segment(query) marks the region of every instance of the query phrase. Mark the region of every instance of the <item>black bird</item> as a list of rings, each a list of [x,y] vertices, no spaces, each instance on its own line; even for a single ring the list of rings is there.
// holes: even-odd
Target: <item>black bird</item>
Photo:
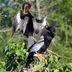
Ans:
[[[42,31],[41,34],[43,37],[44,38],[40,40],[35,43],[30,47],[28,51],[29,53],[25,67],[28,68],[30,68],[30,65],[32,61],[34,61],[35,56],[37,53],[42,54],[44,53],[49,46],[51,42],[55,35],[55,27],[53,26],[47,26],[49,27],[45,27]]]
[[[40,33],[40,31],[43,27],[47,25],[47,23],[46,18],[44,18],[40,20],[36,19],[30,15],[23,15],[21,11],[18,11],[15,15],[13,19],[12,26],[12,35],[13,37],[14,33],[19,32],[23,34],[25,36],[26,36],[28,44],[28,49],[34,42],[34,41],[32,37],[34,32],[35,33],[37,34],[39,31]],[[25,18],[22,18],[23,17]],[[31,21],[31,19],[32,19],[32,20]],[[34,25],[31,25],[32,24]]]

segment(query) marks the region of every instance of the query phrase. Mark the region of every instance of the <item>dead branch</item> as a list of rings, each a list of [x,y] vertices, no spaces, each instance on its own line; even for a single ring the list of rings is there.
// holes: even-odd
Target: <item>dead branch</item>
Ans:
[[[58,56],[57,57],[69,60],[72,60],[72,58],[67,57],[63,56],[60,55],[48,49],[47,48],[47,53],[50,54]]]
[[[7,29],[2,29],[1,28],[0,33],[3,32],[7,32],[11,31],[11,28],[5,28]]]
[[[43,67],[43,63],[39,63],[41,64],[34,66],[36,67],[31,67],[30,69],[26,69],[24,68],[22,72],[35,72],[39,70]]]

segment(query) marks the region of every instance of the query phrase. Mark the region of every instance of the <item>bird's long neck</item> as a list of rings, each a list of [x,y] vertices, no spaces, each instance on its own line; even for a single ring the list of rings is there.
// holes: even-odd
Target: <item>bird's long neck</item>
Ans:
[[[51,33],[46,33],[44,36],[44,43],[47,48],[50,44],[53,38],[53,34],[50,32]]]

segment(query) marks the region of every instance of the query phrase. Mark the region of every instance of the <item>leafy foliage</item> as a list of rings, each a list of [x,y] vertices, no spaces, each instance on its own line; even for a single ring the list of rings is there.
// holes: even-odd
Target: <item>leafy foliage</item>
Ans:
[[[5,62],[1,61],[0,62],[0,71],[2,72],[6,72],[5,67]]]
[[[27,55],[28,55],[26,45],[25,47],[25,43],[12,43],[14,42],[10,43],[9,44],[5,49],[5,54],[6,62],[6,66],[7,70],[14,70],[19,66],[17,65],[22,65],[26,63]]]
[[[17,70],[21,70],[21,69],[24,65],[26,63],[27,57],[28,56],[27,49],[25,43],[19,43],[11,42],[6,46],[5,51],[5,64],[4,62],[2,67],[2,65],[1,63],[2,68],[1,66],[1,70],[2,69],[5,71],[4,67],[5,69],[6,67],[6,70],[12,71]],[[62,65],[60,62],[60,58],[54,55],[49,55],[51,56],[47,56],[44,60],[43,63],[43,67],[41,68],[42,69],[37,72],[44,72],[48,71],[53,72],[71,72],[72,70],[72,63],[66,63]],[[37,63],[40,61],[36,60],[33,62],[32,63],[33,67],[34,66],[40,63]]]
[[[40,13],[41,17],[46,16],[48,21],[50,25],[52,25],[56,26],[56,35],[53,41],[51,46],[51,50],[63,56],[65,56],[71,58],[72,58],[72,0],[39,0],[40,2]],[[0,33],[0,61],[1,59],[0,64],[0,72],[6,72],[6,69],[9,69],[10,71],[15,70],[20,70],[22,66],[26,63],[27,55],[28,57],[27,48],[24,41],[24,37],[23,37],[20,35],[15,35],[15,37],[10,40],[11,36],[11,33],[7,32],[5,33]],[[21,9],[21,4],[26,0],[0,0],[0,29],[6,28],[10,28],[12,25],[12,20],[16,12]],[[53,72],[72,72],[72,61],[70,60],[64,59],[60,59],[56,56],[54,55],[50,55],[52,56],[48,56],[43,63],[44,63],[42,69],[37,72],[41,72],[50,71]],[[38,13],[36,7],[36,0],[28,0],[31,2],[32,6],[31,10],[32,14],[36,17]],[[38,60],[37,60],[32,63],[32,64],[34,67],[37,63],[38,65]]]

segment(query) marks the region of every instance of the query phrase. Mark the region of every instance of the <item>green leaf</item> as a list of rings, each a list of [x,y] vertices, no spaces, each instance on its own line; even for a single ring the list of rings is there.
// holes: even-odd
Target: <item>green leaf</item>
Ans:
[[[16,55],[20,56],[18,55],[20,55],[20,51],[18,50],[16,50]]]
[[[59,70],[57,69],[55,69],[54,72],[59,72]]]
[[[71,71],[72,69],[72,63],[68,63],[67,66]]]

